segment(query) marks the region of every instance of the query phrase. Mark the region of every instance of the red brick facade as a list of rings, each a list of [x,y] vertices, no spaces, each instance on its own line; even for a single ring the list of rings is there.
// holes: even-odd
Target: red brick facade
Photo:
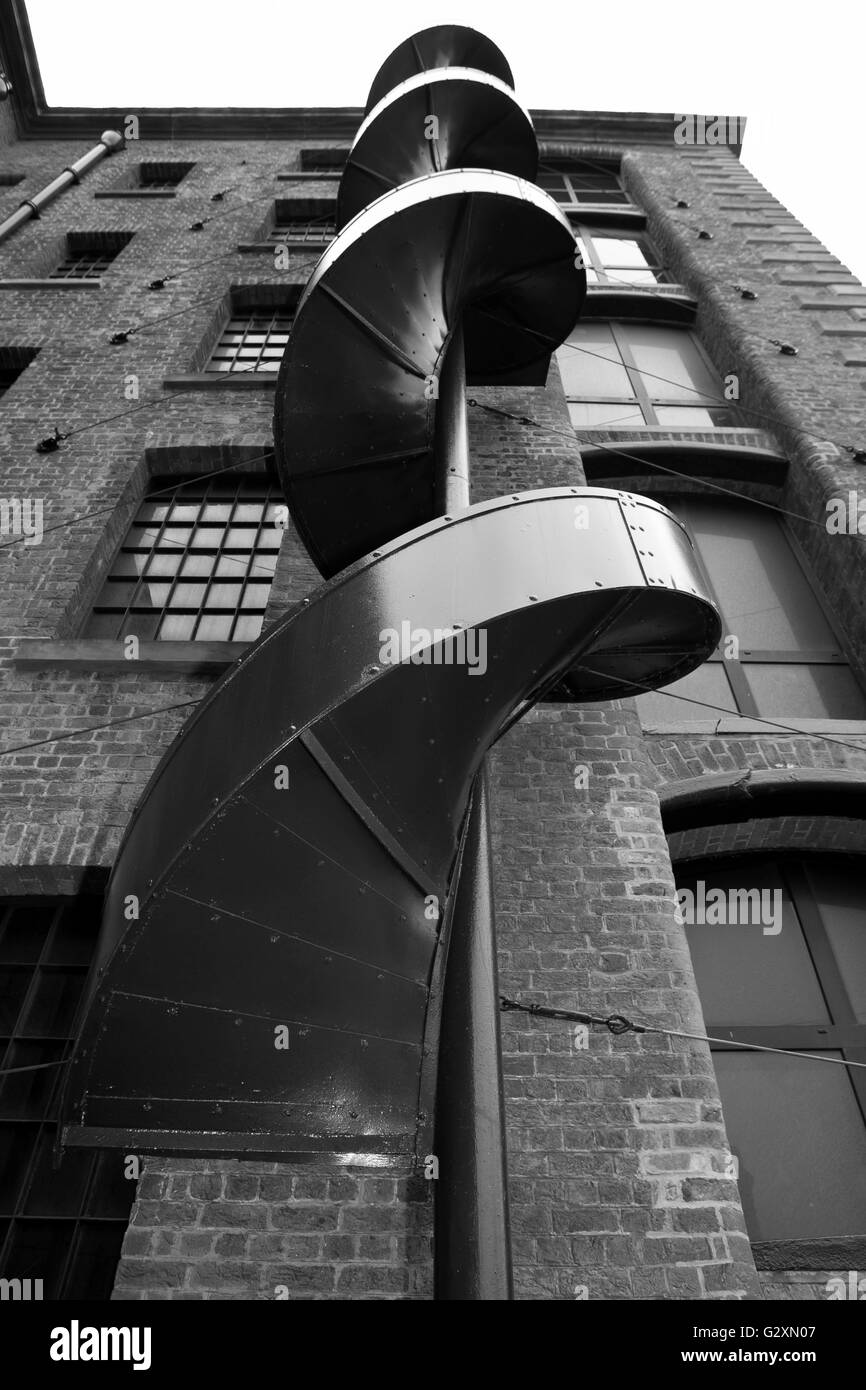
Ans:
[[[299,141],[147,140],[109,158],[0,247],[0,281],[39,279],[56,259],[68,231],[133,234],[95,289],[0,286],[0,347],[38,350],[0,404],[3,495],[44,499],[46,534],[42,545],[6,548],[0,629],[2,745],[18,745],[201,698],[215,677],[142,661],[117,670],[69,653],[149,476],[203,473],[240,458],[259,460],[271,447],[272,380],[166,387],[166,380],[200,373],[235,289],[303,283],[311,256],[295,251],[289,272],[275,270],[272,252],[238,253],[261,236],[276,198],[333,196],[334,183],[276,181],[297,163]],[[674,879],[662,812],[674,788],[710,774],[844,770],[866,787],[866,730],[784,733],[732,718],[722,733],[712,715],[690,730],[643,731],[632,701],[596,707],[540,706],[500,743],[490,764],[502,992],[547,1004],[636,1017],[694,1033],[704,1026],[684,931],[674,918]],[[735,1182],[724,1176],[729,1150],[712,1062],[704,1044],[654,1035],[592,1033],[587,1049],[576,1048],[570,1026],[508,1013],[503,1019],[513,1257],[518,1299],[818,1298],[831,1270],[757,1274]],[[866,290],[722,148],[606,143],[587,119],[548,152],[622,159],[622,179],[665,263],[696,304],[695,329],[719,374],[738,376],[743,426],[721,431],[595,431],[586,444],[670,438],[673,444],[757,445],[789,461],[781,486],[723,471],[732,488],[820,519],[827,499],[861,487],[862,467],[829,440],[865,447]],[[153,1159],[145,1163],[117,1277],[116,1298],[430,1299],[432,1184],[407,1173]],[[182,708],[1,758],[0,783],[4,808],[0,890],[9,895],[72,894],[90,869],[109,868],[133,807],[186,712]],[[586,478],[554,363],[546,388],[472,390],[473,501],[520,489],[580,484]],[[794,532],[844,628],[853,667],[866,677],[865,541],[794,522]],[[26,173],[24,183],[0,189],[0,219],[56,175],[88,142],[15,140],[9,104],[0,107],[0,164]],[[135,160],[189,160],[195,166],[171,198],[105,198]],[[272,622],[316,581],[297,539],[285,537],[267,616]],[[645,492],[672,489],[623,461],[614,485]],[[776,847],[798,848],[815,830],[792,822],[772,827]],[[34,448],[55,426],[70,437],[52,454]],[[483,411],[484,404],[534,420],[549,433]],[[678,489],[701,489],[701,471],[692,464]],[[771,338],[797,346],[799,356],[783,356]],[[127,345],[111,346],[111,334],[133,330]],[[756,290],[758,301],[740,299],[738,284]]]

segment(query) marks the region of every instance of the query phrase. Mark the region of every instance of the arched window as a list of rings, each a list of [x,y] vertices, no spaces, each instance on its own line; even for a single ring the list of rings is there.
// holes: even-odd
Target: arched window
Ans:
[[[797,1050],[839,1060],[866,1062],[866,878],[863,859],[853,855],[750,854],[692,862],[674,870],[708,1035],[724,1040],[711,1045],[730,1143],[739,1165],[739,1184],[749,1235],[753,1242],[792,1242],[779,1267],[833,1268],[832,1244],[853,1237],[866,1241],[866,1071],[787,1056]],[[782,1049],[781,1055],[725,1046],[728,1041]]]

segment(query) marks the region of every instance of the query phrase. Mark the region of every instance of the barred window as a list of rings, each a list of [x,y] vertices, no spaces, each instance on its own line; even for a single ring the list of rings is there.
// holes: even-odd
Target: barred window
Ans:
[[[0,1278],[43,1280],[43,1299],[102,1300],[109,1299],[136,1184],[124,1176],[125,1156],[118,1152],[68,1151],[59,1170],[51,1162],[57,1129],[61,1065],[72,1053],[75,1010],[83,990],[97,939],[103,899],[95,894],[72,899],[0,899],[0,1074],[0,1096]]]
[[[180,183],[195,166],[193,162],[140,162],[138,169],[140,187],[152,190],[174,190]]]
[[[306,173],[320,173],[326,176],[337,176],[341,175],[349,153],[348,148],[320,148],[318,149],[302,149],[300,156],[300,169]]]
[[[256,372],[277,372],[287,344],[293,316],[292,312],[284,307],[243,312],[232,315],[222,333],[204,370],[214,373]]]
[[[14,347],[0,347],[0,400],[37,355],[38,349]]]
[[[48,278],[57,279],[88,279],[99,278],[131,239],[132,233],[111,233],[93,234],[71,233],[67,236],[66,255],[57,267],[51,271]]]
[[[143,499],[133,524],[114,559],[84,634],[92,638],[119,639],[135,634],[141,640],[252,641],[260,635],[282,536],[283,499],[266,477],[189,482],[178,487],[177,480],[155,478],[151,492]]]
[[[547,161],[541,164],[537,180],[538,186],[545,190],[560,204],[628,204],[630,200],[622,185],[615,168],[593,161],[577,160]]]
[[[336,236],[336,225],[332,214],[330,217],[314,218],[278,218],[267,238],[274,243],[295,242],[307,242],[317,244],[323,244],[331,241]]]

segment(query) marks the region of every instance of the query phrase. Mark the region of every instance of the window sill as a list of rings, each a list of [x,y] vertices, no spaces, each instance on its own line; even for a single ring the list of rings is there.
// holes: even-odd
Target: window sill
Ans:
[[[5,289],[13,290],[20,289],[50,289],[79,290],[83,289],[98,290],[102,288],[101,279],[97,278],[47,278],[43,279],[0,279],[0,290]]]
[[[563,203],[556,200],[558,207],[572,223],[584,222],[595,227],[645,229],[646,224],[646,216],[642,209],[633,204],[581,203]]]
[[[339,180],[342,176],[343,171],[336,168],[333,172],[315,171],[295,171],[287,173],[276,174],[277,181],[332,181]]]
[[[273,372],[249,372],[230,373],[199,373],[167,378],[163,380],[163,388],[168,389],[175,389],[187,391],[223,389],[232,390],[274,390],[279,373]]]
[[[20,639],[14,658],[17,667],[49,669],[124,670],[136,669],[163,670],[178,674],[220,674],[243,655],[251,644],[246,642],[145,641],[139,642],[139,656],[135,659],[125,658],[123,640],[82,639],[67,641]]]
[[[96,191],[93,196],[98,199],[131,198],[174,198],[178,195],[175,190],[167,190],[139,188]]]
[[[757,1270],[764,1271],[814,1270],[819,1271],[844,1271],[862,1269],[866,1263],[866,1235],[806,1240],[785,1240],[762,1242],[752,1242],[752,1252]]]
[[[702,720],[691,722],[683,720],[670,723],[641,722],[643,734],[696,736],[717,735],[757,735],[772,736],[789,730],[796,734],[808,735],[847,736],[866,737],[866,721],[849,720],[780,718],[765,723],[745,716],[729,715],[720,717],[716,720]],[[779,729],[778,725],[783,725],[785,729]]]
[[[287,239],[279,242],[271,241],[238,244],[236,249],[240,253],[254,253],[273,252],[278,246],[283,246],[292,251],[304,251],[309,250],[322,253],[332,242],[334,238],[318,241]]]
[[[588,284],[582,319],[638,318],[676,324],[693,325],[697,312],[697,302],[683,286],[668,284],[645,286],[616,285],[607,283]]]

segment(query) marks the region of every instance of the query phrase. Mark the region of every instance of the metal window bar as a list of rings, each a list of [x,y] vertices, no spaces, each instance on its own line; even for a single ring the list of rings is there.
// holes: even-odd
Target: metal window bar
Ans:
[[[325,243],[330,242],[336,235],[336,225],[333,220],[321,219],[300,219],[296,220],[278,220],[268,235],[268,240],[277,243],[288,241],[296,242]]]
[[[124,1155],[83,1153],[67,1156],[59,1172],[51,1165],[57,1127],[56,1103],[62,1067],[52,1066],[0,1077],[0,1148],[3,1158],[0,1186],[0,1278],[43,1278],[45,1299],[109,1299],[136,1185],[124,1177]],[[0,1070],[59,1062],[72,1052],[75,1006],[86,979],[98,936],[101,900],[96,898],[7,900],[0,904]]]
[[[254,641],[261,632],[282,533],[275,523],[282,498],[267,480],[243,479],[198,485],[172,498],[144,497],[134,522],[112,566],[93,611],[87,635],[118,639],[135,634],[142,640]]]
[[[581,161],[574,161],[565,166],[558,166],[548,163],[541,166],[537,180],[539,186],[549,192],[556,202],[567,204],[628,204],[630,199],[615,171]]]
[[[101,249],[68,254],[56,269],[51,272],[48,278],[64,279],[73,278],[81,279],[100,278],[116,256],[116,251]]]
[[[193,165],[185,163],[181,164],[161,163],[150,164],[143,163],[139,165],[139,187],[157,190],[171,190],[178,186],[190,171]]]
[[[267,310],[262,312],[233,316],[225,327],[206,367],[206,372],[277,372],[288,341],[293,315],[290,310]]]

